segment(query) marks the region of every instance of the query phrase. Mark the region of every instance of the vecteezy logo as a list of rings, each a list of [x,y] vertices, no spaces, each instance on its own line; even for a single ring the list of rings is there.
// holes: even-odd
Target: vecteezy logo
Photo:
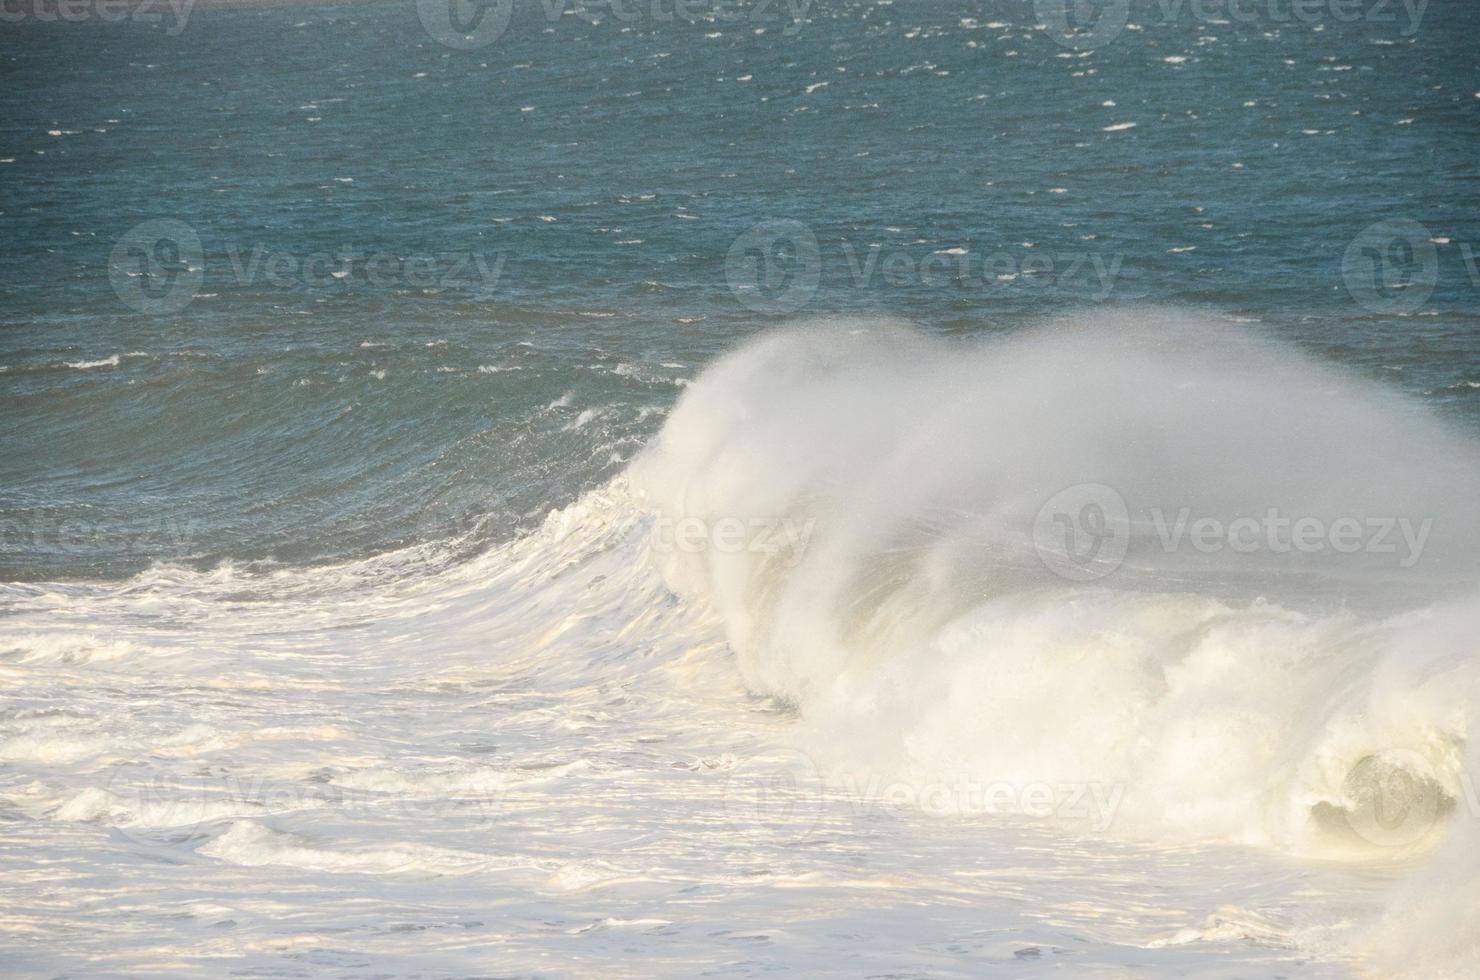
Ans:
[[[821,258],[817,238],[807,224],[794,220],[774,220],[757,224],[738,237],[728,251],[725,262],[725,276],[731,291],[744,306],[757,312],[768,313],[793,313],[805,306],[817,292],[821,276]]]
[[[1111,487],[1094,482],[1070,487],[1054,495],[1037,513],[1033,529],[1033,546],[1046,567],[1057,575],[1076,582],[1087,582],[1109,575],[1120,566],[1128,550],[1130,526],[1128,510],[1123,497]]]
[[[202,282],[204,273],[204,255],[200,238],[190,226],[178,220],[161,219],[144,222],[133,227],[119,239],[110,253],[108,273],[113,290],[125,304],[136,311],[154,315],[163,315],[179,312],[193,300]]]
[[[1076,50],[1090,50],[1110,43],[1123,31],[1128,21],[1130,0],[1034,0],[1034,10],[1040,20],[1047,26],[1049,35],[1060,45]]]
[[[1345,808],[1342,812],[1351,831],[1367,843],[1383,848],[1402,848],[1420,843],[1434,833],[1455,804],[1434,776],[1432,767],[1420,753],[1405,749],[1388,749],[1365,757],[1352,767],[1342,786]]]
[[[497,40],[509,26],[513,11],[513,0],[416,0],[418,17],[429,36],[441,44],[456,50],[472,50],[486,46]]]
[[[1412,219],[1391,219],[1374,223],[1363,230],[1348,246],[1342,259],[1342,275],[1350,295],[1363,309],[1382,314],[1410,313],[1419,309],[1430,297],[1438,281],[1438,254],[1428,229]]]

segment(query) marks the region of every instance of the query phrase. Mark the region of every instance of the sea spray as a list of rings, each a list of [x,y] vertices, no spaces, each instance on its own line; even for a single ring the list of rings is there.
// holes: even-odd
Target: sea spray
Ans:
[[[713,365],[685,395],[632,474],[660,518],[698,528],[786,522],[811,529],[804,551],[786,557],[737,545],[658,549],[672,588],[719,615],[748,684],[799,706],[810,749],[845,786],[901,779],[924,790],[965,774],[982,784],[1114,786],[1122,792],[1109,832],[1159,840],[1230,840],[1364,862],[1404,862],[1474,831],[1465,744],[1477,700],[1477,525],[1469,511],[1480,471],[1476,447],[1408,398],[1270,338],[1190,312],[1142,310],[1060,319],[1020,334],[954,343],[924,337],[895,322],[819,322],[763,337]],[[1182,515],[1185,526],[1169,534],[1167,515]]]

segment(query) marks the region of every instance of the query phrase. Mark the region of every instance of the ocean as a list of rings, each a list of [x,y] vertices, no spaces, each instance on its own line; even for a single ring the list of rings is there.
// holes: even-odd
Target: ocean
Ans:
[[[11,0],[0,17],[0,405],[0,960],[7,975],[474,976],[1468,976],[1479,953],[1480,759],[1467,736],[1480,704],[1480,206],[1480,57],[1465,4],[1411,1],[499,0],[316,4]]]

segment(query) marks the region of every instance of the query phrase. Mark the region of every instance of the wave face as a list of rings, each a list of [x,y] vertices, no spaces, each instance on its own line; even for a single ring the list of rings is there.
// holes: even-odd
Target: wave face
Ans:
[[[0,468],[0,581],[123,579],[161,561],[204,569],[227,561],[293,567],[339,564],[419,543],[463,537],[469,553],[537,527],[545,512],[609,481],[652,434],[661,405],[672,398],[678,370],[670,359],[611,353],[601,329],[587,329],[578,345],[553,337],[515,309],[482,309],[472,324],[467,309],[430,312],[404,300],[379,313],[358,302],[267,329],[253,324],[259,308],[251,299],[232,298],[185,335],[168,321],[119,332],[101,328],[89,340],[125,352],[81,361],[70,338],[29,325],[23,334],[30,349],[8,359],[0,386],[13,429]]]
[[[965,775],[983,784],[1104,787],[1119,802],[1111,832],[1163,840],[1220,838],[1324,857],[1399,863],[1431,850],[1452,826],[1466,854],[1475,813],[1464,748],[1476,702],[1477,536],[1470,509],[1480,473],[1475,447],[1409,401],[1272,340],[1175,312],[1152,311],[1048,323],[1034,332],[969,344],[925,339],[896,324],[822,324],[760,340],[715,365],[687,392],[633,473],[667,531],[659,554],[673,588],[719,615],[749,685],[793,701],[834,779],[891,778],[938,786]],[[1453,898],[1476,883],[1469,859],[1428,915],[1441,942],[1429,970],[1474,947],[1476,921],[1455,930]],[[1403,903],[1395,962],[1411,964],[1413,902]],[[943,793],[942,807],[970,807],[967,797]]]

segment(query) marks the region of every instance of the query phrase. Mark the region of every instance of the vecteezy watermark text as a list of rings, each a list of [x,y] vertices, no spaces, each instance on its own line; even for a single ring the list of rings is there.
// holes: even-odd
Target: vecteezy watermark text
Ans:
[[[1123,265],[1123,255],[1093,250],[1048,251],[1026,243],[1019,249],[978,249],[965,245],[934,249],[837,241],[835,258],[845,272],[847,281],[853,289],[902,288],[1001,290],[1016,282],[1033,289],[1051,285],[1084,292],[1091,300],[1102,301],[1110,295]],[[822,280],[824,252],[812,228],[797,220],[776,220],[758,223],[736,238],[725,256],[725,276],[732,293],[746,308],[765,313],[796,313],[815,297]]]
[[[1156,0],[1149,8],[1135,7],[1138,13],[1145,10],[1149,24],[1171,24],[1187,21],[1209,25],[1244,24],[1275,31],[1284,26],[1364,23],[1396,26],[1403,37],[1415,35],[1431,0]],[[1132,0],[1034,0],[1033,7],[1042,29],[1059,44],[1083,52],[1111,43],[1131,25]]]
[[[1240,517],[1229,520],[1213,517],[1193,518],[1191,508],[1183,507],[1171,516],[1157,506],[1150,509],[1152,525],[1162,548],[1170,554],[1186,544],[1203,555],[1226,550],[1248,555],[1262,550],[1274,554],[1333,552],[1345,554],[1365,553],[1394,555],[1400,568],[1409,568],[1419,560],[1433,525],[1432,517],[1416,522],[1407,517],[1340,517],[1330,520],[1308,516],[1291,518],[1270,507],[1261,517]]]
[[[826,779],[814,760],[804,753],[783,749],[768,756],[741,761],[727,772],[724,801],[728,818],[737,830],[803,838],[812,832],[825,815],[859,817],[878,811],[916,810],[931,816],[978,817],[1010,816],[1091,828],[1097,833],[1107,831],[1118,814],[1125,795],[1125,785],[1111,782],[989,779],[972,772],[944,773],[921,779],[888,778],[878,772],[844,771]]]
[[[1261,513],[1231,516],[1198,514],[1189,506],[1172,509],[1152,505],[1134,519],[1121,493],[1104,484],[1089,483],[1069,487],[1050,498],[1037,512],[1032,531],[1033,544],[1041,560],[1053,572],[1072,581],[1090,581],[1110,575],[1123,564],[1134,538],[1140,554],[1157,550],[1167,555],[1182,553],[1290,556],[1327,553],[1385,556],[1399,569],[1408,569],[1419,563],[1433,528],[1434,518],[1403,515],[1295,515],[1270,506]]]
[[[149,24],[165,23],[165,33],[172,37],[180,35],[185,28],[196,0],[0,0],[0,22],[17,24],[29,21],[42,23],[100,21],[106,23],[132,22]]]
[[[263,281],[281,289],[301,284],[314,288],[327,288],[339,283],[358,279],[376,287],[451,288],[480,289],[490,293],[498,282],[506,258],[501,254],[451,252],[406,256],[385,252],[369,252],[350,246],[303,255],[273,250],[256,243],[247,254],[233,245],[225,250],[234,279],[239,285]]]
[[[408,255],[349,244],[305,253],[274,249],[258,242],[246,247],[228,243],[219,254],[208,255],[198,233],[184,222],[164,219],[137,224],[118,240],[109,257],[108,276],[117,295],[130,309],[159,316],[181,311],[200,294],[209,271],[241,287],[263,283],[278,289],[306,288],[313,290],[341,289],[362,285],[373,288],[462,289],[483,297],[495,293],[507,257],[502,253],[447,251]]]
[[[0,548],[17,551],[40,551],[61,554],[93,554],[97,552],[162,555],[184,555],[192,549],[199,535],[198,521],[167,514],[150,521],[141,521],[128,525],[86,518],[75,514],[42,512],[27,519],[16,519],[0,525]]]
[[[848,773],[839,780],[842,792],[857,814],[879,805],[917,809],[933,815],[987,815],[1006,814],[1090,825],[1096,833],[1109,829],[1124,795],[1124,786],[1116,783],[1031,781],[1022,783],[1002,780],[985,781],[973,775],[961,774],[921,782],[887,781],[875,774],[864,779]]]
[[[650,540],[652,548],[658,553],[713,554],[742,554],[776,556],[789,568],[802,560],[815,527],[815,518],[801,519],[788,516],[743,517],[725,516],[711,519],[695,516],[673,517],[661,516],[654,520]]]

